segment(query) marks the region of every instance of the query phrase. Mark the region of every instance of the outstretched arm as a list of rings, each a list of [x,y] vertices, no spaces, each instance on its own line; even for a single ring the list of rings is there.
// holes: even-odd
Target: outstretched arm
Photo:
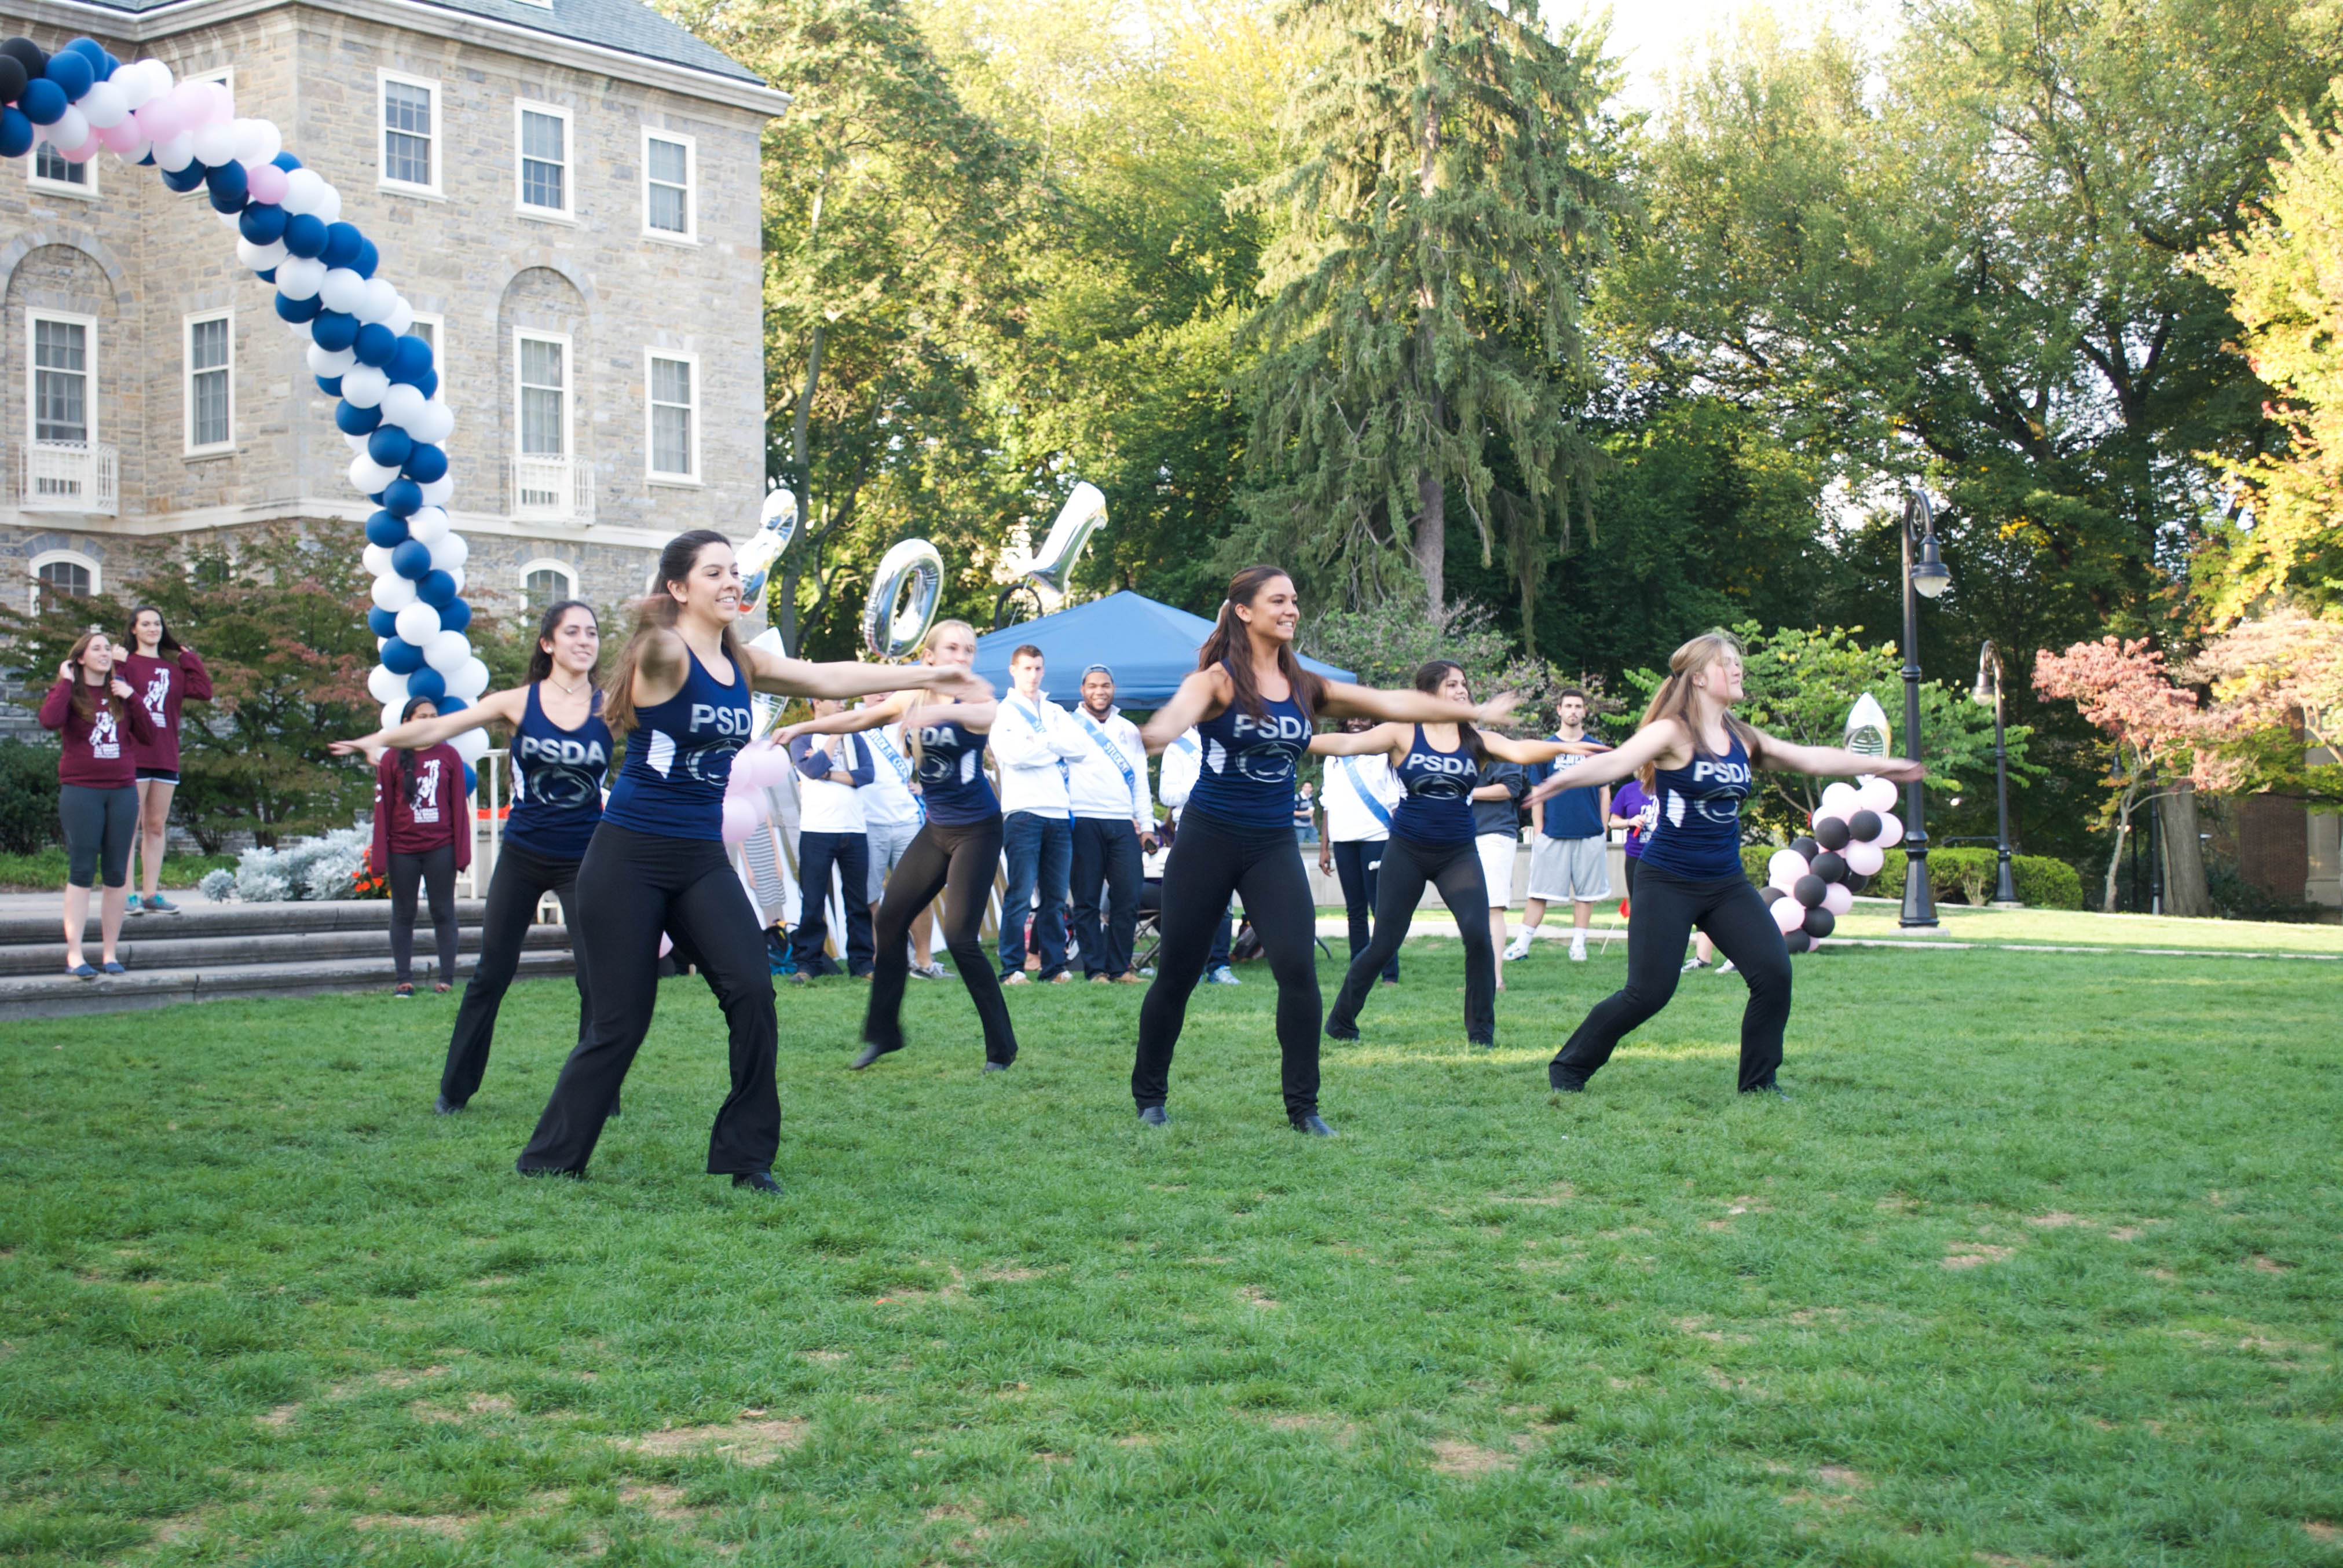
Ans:
[[[1532,803],[1542,801],[1565,789],[1592,787],[1614,782],[1638,771],[1643,766],[1688,744],[1686,732],[1679,721],[1665,718],[1645,726],[1618,749],[1588,759],[1567,769],[1560,770],[1536,786],[1526,799]]]
[[[1480,739],[1489,754],[1501,759],[1526,766],[1548,762],[1559,755],[1573,754],[1584,757],[1599,755],[1610,749],[1598,743],[1585,741],[1525,740],[1482,731]]]
[[[521,721],[528,690],[523,686],[484,696],[460,711],[427,719],[419,719],[351,739],[331,742],[328,749],[337,756],[364,754],[370,762],[378,760],[386,749],[413,749],[437,744],[469,730],[498,721],[517,729]]]
[[[1479,706],[1459,703],[1422,692],[1367,688],[1350,683],[1331,682],[1326,685],[1320,712],[1333,718],[1363,717],[1386,722],[1463,722],[1485,727],[1502,725],[1509,719],[1517,702],[1513,693],[1503,693]]]
[[[1162,753],[1178,736],[1224,709],[1231,698],[1231,683],[1224,670],[1216,668],[1193,672],[1185,678],[1172,698],[1152,714],[1141,731],[1142,741],[1149,754]]]
[[[1900,784],[1917,780],[1924,775],[1925,764],[1906,759],[1869,757],[1840,748],[1795,745],[1758,732],[1758,745],[1753,749],[1755,764],[1766,769],[1823,777],[1872,775]]]
[[[840,699],[850,699],[910,687],[925,689],[945,697],[975,700],[991,696],[990,686],[963,667],[920,665],[900,666],[843,661],[816,663],[752,648],[746,650],[752,686],[759,690],[775,694]]]
[[[1400,727],[1387,724],[1356,733],[1338,731],[1314,734],[1307,749],[1312,754],[1329,757],[1363,756],[1395,750],[1407,738]]]
[[[886,700],[819,718],[805,719],[777,728],[772,733],[775,739],[784,746],[796,739],[808,736],[857,733],[885,726],[900,719],[920,695],[916,689],[908,689],[892,693]]]

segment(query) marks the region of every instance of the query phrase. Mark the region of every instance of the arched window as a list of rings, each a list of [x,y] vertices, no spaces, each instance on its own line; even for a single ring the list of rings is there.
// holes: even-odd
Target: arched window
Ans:
[[[518,572],[528,609],[533,614],[539,614],[551,604],[577,597],[575,569],[568,563],[541,558],[527,562]]]
[[[97,562],[75,551],[52,550],[35,557],[29,566],[33,580],[28,590],[28,611],[36,615],[71,598],[88,598],[98,592],[102,585],[102,571]]]

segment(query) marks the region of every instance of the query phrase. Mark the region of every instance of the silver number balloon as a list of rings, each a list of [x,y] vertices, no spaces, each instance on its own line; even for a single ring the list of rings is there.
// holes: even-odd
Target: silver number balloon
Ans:
[[[899,541],[882,558],[873,579],[863,618],[863,641],[869,651],[880,659],[904,658],[920,648],[938,611],[943,578],[943,562],[936,548],[926,539],[914,538]]]
[[[1057,598],[1062,598],[1070,588],[1071,574],[1091,537],[1107,520],[1104,498],[1099,488],[1085,481],[1077,484],[1057,518],[1044,543],[1026,570],[1025,577]]]
[[[792,541],[799,516],[795,496],[784,486],[769,491],[762,506],[758,531],[735,549],[742,583],[742,605],[751,616],[761,618],[764,608],[764,592],[770,569]]]

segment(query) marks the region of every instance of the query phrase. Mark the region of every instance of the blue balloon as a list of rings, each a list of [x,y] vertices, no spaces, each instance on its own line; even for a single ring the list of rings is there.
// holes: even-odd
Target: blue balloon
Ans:
[[[477,793],[477,774],[471,764],[463,764],[466,793],[468,797]],[[445,699],[441,705],[444,709],[451,705],[458,709],[469,706],[458,699]]]
[[[107,81],[120,68],[122,62],[101,48],[99,52],[103,57],[96,73],[98,81]]]
[[[367,452],[376,463],[387,467],[403,467],[416,445],[404,429],[395,426],[378,425],[368,437]]]
[[[396,638],[396,613],[374,606],[367,610],[367,624],[370,631],[378,638],[387,639]]]
[[[240,213],[248,202],[247,178],[243,166],[232,160],[208,170],[206,176],[210,202],[216,210],[224,213]]]
[[[372,278],[379,266],[379,252],[372,240],[363,240],[357,258],[350,264],[352,270],[356,270],[362,278]]]
[[[166,186],[176,194],[189,194],[203,186],[208,171],[200,162],[192,161],[180,171],[163,171],[162,178]]]
[[[393,357],[385,367],[390,379],[397,382],[413,383],[434,367],[430,345],[419,337],[409,335],[397,338]]]
[[[394,636],[382,648],[379,657],[383,665],[396,675],[407,675],[424,668],[424,649]]]
[[[281,152],[270,161],[277,166],[289,173],[302,166],[301,161],[296,156],[288,152]]]
[[[334,418],[337,428],[347,435],[367,435],[380,424],[380,411],[378,407],[361,407],[344,400],[337,405],[334,412]]]
[[[256,246],[266,246],[283,238],[290,216],[280,206],[254,201],[245,207],[239,218],[238,228],[242,237]]]
[[[387,512],[378,510],[370,516],[366,524],[366,536],[368,543],[387,548],[394,548],[408,538],[408,528],[404,520]]]
[[[86,56],[68,48],[51,55],[45,72],[45,78],[59,88],[69,101],[78,99],[88,92],[96,78],[94,65]]]
[[[35,126],[53,126],[61,118],[70,102],[64,89],[55,81],[45,76],[30,81],[18,98],[18,106]]]
[[[353,224],[338,221],[327,226],[327,243],[322,256],[330,266],[346,267],[358,256],[364,239],[361,231]]]
[[[438,388],[440,382],[438,373],[434,369],[426,372],[416,379],[413,383],[427,399],[434,396]]]
[[[321,391],[329,397],[340,397],[342,394],[342,381],[340,377],[330,377],[317,376],[313,378]]]
[[[13,158],[24,156],[33,148],[37,134],[32,122],[21,109],[12,106],[0,107],[0,157]]]
[[[289,254],[306,258],[316,258],[323,253],[327,239],[326,225],[313,214],[297,214],[288,216],[281,237]]]
[[[392,569],[401,577],[418,581],[432,570],[430,549],[420,541],[409,538],[396,546],[391,552]]]
[[[406,476],[419,484],[432,483],[445,477],[448,465],[444,449],[435,445],[416,442],[403,464]]]
[[[313,341],[328,351],[335,352],[351,348],[358,337],[359,326],[355,317],[347,313],[320,309],[312,328]]]
[[[89,60],[95,72],[98,72],[104,64],[111,58],[97,41],[86,35],[81,35],[70,40],[63,48],[81,53]],[[96,79],[106,79],[101,72]]]
[[[445,570],[433,569],[416,582],[418,599],[437,609],[443,608],[455,600],[457,592],[452,576]]]
[[[363,363],[377,367],[387,367],[393,361],[400,340],[381,322],[366,323],[358,331],[353,344],[344,346],[354,347],[357,357]]]
[[[436,701],[446,694],[445,678],[440,672],[427,666],[415,670],[407,676],[407,687],[409,697],[427,699]]]
[[[468,603],[458,597],[445,607],[438,607],[442,630],[464,631],[468,627],[472,614]]]
[[[415,482],[402,477],[393,479],[381,494],[380,502],[381,508],[401,518],[410,517],[423,506],[420,488]]]
[[[287,323],[297,324],[313,321],[319,314],[320,303],[315,296],[303,299],[295,299],[279,292],[275,297],[275,308],[280,318]]]

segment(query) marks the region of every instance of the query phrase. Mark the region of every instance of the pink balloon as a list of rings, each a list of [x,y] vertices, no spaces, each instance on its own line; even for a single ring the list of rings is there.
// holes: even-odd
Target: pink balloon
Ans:
[[[1802,926],[1806,910],[1794,898],[1785,897],[1775,901],[1767,908],[1778,930],[1785,935]]]
[[[233,94],[226,85],[216,81],[197,84],[204,90],[207,107],[202,125],[226,125],[235,118]]]
[[[111,126],[97,131],[98,141],[107,149],[121,155],[128,155],[146,139],[135,121],[127,118]]]
[[[725,844],[736,846],[745,841],[758,825],[760,814],[747,800],[729,797],[722,804],[722,837]]]
[[[287,172],[271,162],[250,166],[247,175],[248,194],[254,201],[270,205],[280,204],[286,194],[287,183]]]
[[[102,145],[94,131],[85,143],[75,147],[56,149],[60,156],[71,164],[85,163],[101,150]]]
[[[182,81],[174,89],[166,101],[176,106],[182,132],[189,131],[207,123],[211,100],[206,83]]]
[[[151,141],[165,141],[185,129],[182,118],[170,95],[152,101],[135,113],[132,118],[141,132]]]
[[[662,931],[659,944],[658,956],[664,958],[672,950],[673,945],[671,937]]]
[[[1812,866],[1806,858],[1789,849],[1782,849],[1774,854],[1768,861],[1768,885],[1789,891],[1798,879],[1811,873]]]
[[[1826,888],[1822,907],[1828,910],[1835,917],[1844,916],[1850,912],[1854,900],[1854,896],[1850,889],[1843,883],[1831,883]]]
[[[1846,860],[1851,870],[1861,876],[1875,876],[1884,867],[1885,851],[1879,844],[1852,842],[1841,852]]]
[[[1872,841],[1884,849],[1896,847],[1901,843],[1905,831],[1904,826],[1898,818],[1891,811],[1878,813],[1882,824],[1880,834]]]
[[[1864,779],[1857,788],[1856,794],[1862,808],[1883,813],[1892,810],[1899,795],[1896,786],[1884,779],[1874,776]]]

